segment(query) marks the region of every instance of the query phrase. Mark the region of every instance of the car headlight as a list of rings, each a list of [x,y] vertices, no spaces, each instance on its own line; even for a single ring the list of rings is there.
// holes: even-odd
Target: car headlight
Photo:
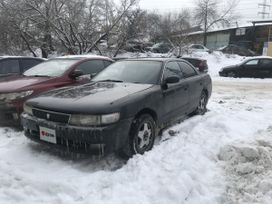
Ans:
[[[29,90],[31,91],[18,92],[14,93],[0,94],[0,100],[5,101],[14,101],[12,100],[23,98],[28,96],[32,94],[33,92],[33,90]]]
[[[71,115],[71,117],[69,123],[69,124],[73,125],[88,126],[95,126],[111,124],[117,122],[120,118],[120,113],[111,113],[113,114],[97,115]]]
[[[33,115],[32,108],[32,107],[25,104],[24,103],[24,107],[23,108],[25,113],[30,114],[28,115]]]

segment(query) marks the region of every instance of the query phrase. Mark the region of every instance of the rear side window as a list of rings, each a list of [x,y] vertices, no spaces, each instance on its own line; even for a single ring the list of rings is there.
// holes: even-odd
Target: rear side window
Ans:
[[[31,59],[21,59],[21,62],[22,70],[25,71],[34,66],[42,62],[41,60]]]
[[[260,59],[260,64],[262,65],[266,65],[264,66],[268,65],[271,66],[272,64],[272,60],[266,59],[262,59],[261,61]]]
[[[85,75],[90,74],[96,74],[103,70],[105,67],[104,62],[101,60],[90,60],[92,61],[87,61],[82,63],[79,65],[78,65],[76,69],[82,71]]]
[[[165,79],[172,76],[178,76],[181,80],[183,77],[183,75],[179,66],[177,63],[178,62],[168,62],[165,67],[164,74],[164,79]]]
[[[19,62],[19,60],[17,59],[5,59],[0,61],[0,74],[5,74],[16,73],[20,73]]]
[[[195,76],[197,74],[194,68],[193,68],[188,64],[184,62],[178,62],[179,66],[180,65],[182,73],[183,73],[186,78],[188,77]]]
[[[184,58],[184,60],[188,61],[190,63],[194,66],[197,67],[199,63],[197,60]]]

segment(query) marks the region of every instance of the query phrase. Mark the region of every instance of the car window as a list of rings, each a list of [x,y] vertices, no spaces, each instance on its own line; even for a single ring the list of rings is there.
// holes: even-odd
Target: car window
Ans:
[[[260,59],[260,64],[263,65],[272,65],[272,60],[268,59],[262,59],[261,61]]]
[[[190,63],[194,66],[197,67],[199,63],[199,61],[194,59],[185,58],[181,58],[183,59]]]
[[[19,60],[17,59],[5,59],[1,61],[0,62],[0,74],[19,73],[20,73],[19,62]]]
[[[198,49],[198,46],[196,45],[192,45],[191,48],[196,49]]]
[[[188,64],[184,62],[178,62],[179,66],[180,65],[182,73],[183,73],[186,78],[189,77],[197,75],[197,73],[194,68],[193,68]]]
[[[178,62],[168,62],[165,67],[164,72],[164,79],[165,79],[172,76],[176,76],[180,78],[181,80],[183,77],[183,75],[179,66],[177,63]]]
[[[33,59],[21,59],[22,70],[25,71],[34,66],[42,62],[41,60]]]
[[[96,74],[103,70],[105,67],[104,62],[101,60],[92,60],[84,62],[79,65],[78,65],[76,69],[81,71],[85,74],[83,75],[92,74]]]
[[[251,60],[245,63],[245,65],[258,65],[259,61],[258,59],[253,59],[255,60]]]

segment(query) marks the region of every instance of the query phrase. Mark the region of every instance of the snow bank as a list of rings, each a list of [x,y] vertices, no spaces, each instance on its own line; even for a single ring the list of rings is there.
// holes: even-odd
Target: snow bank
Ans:
[[[246,141],[239,143],[237,143],[223,147],[220,152],[219,157],[223,162],[224,160],[223,166],[226,172],[228,178],[227,191],[225,195],[224,203],[271,203],[272,191],[272,125],[266,130],[256,133],[256,142],[250,144]]]

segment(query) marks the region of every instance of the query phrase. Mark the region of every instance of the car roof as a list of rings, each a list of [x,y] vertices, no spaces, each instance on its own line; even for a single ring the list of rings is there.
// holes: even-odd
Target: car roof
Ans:
[[[205,61],[205,59],[198,58],[192,57],[180,57],[180,59],[189,59],[196,60]]]
[[[249,57],[245,60],[259,59],[268,59],[272,60],[272,57],[268,56],[257,56],[253,57]]]
[[[13,56],[3,55],[5,56],[0,56],[0,59],[17,58],[20,58],[25,59],[23,58],[29,59],[33,59],[46,60],[46,59],[38,57],[28,56]]]
[[[171,60],[185,61],[183,59],[179,58],[171,58],[157,57],[151,58],[153,57],[149,57],[145,58],[129,58],[122,60],[119,61],[156,61],[165,62]]]
[[[100,59],[109,60],[113,60],[109,58],[110,57],[95,55],[66,55],[64,56],[57,57],[55,58],[50,58],[53,59]]]

